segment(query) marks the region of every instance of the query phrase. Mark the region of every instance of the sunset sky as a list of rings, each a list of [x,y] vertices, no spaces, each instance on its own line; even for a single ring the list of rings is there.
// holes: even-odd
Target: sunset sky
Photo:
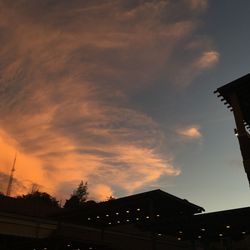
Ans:
[[[81,180],[89,182],[90,199],[104,200],[111,195],[117,197],[159,188],[204,207],[207,212],[250,205],[250,192],[242,162],[237,139],[232,132],[235,126],[233,116],[212,92],[219,87],[241,76],[250,72],[250,2],[243,0],[81,0],[0,0],[0,191],[6,192],[8,177],[16,151],[17,156],[13,195],[29,192],[33,184],[63,200],[68,197]]]

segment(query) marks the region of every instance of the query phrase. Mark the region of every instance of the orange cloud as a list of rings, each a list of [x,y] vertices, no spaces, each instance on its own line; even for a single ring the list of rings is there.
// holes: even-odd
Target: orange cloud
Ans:
[[[2,153],[0,160],[1,164],[0,172],[9,175],[12,167],[15,155],[16,153],[16,161],[15,166],[14,179],[17,180],[13,184],[12,194],[19,195],[23,193],[31,190],[33,184],[37,184],[39,183],[41,187],[47,182],[44,173],[42,162],[37,158],[19,151],[19,147],[17,142],[12,138],[11,138],[2,131],[1,130],[0,137],[0,149]],[[5,193],[7,189],[7,179],[3,186],[0,186],[2,190],[1,191]],[[54,191],[54,190],[46,186],[46,189],[50,191]]]
[[[204,52],[200,58],[198,59],[197,63],[197,67],[201,68],[202,69],[206,69],[212,67],[218,63],[219,59],[219,53],[215,51],[207,51],[209,52]]]
[[[202,51],[201,55],[197,57],[193,58],[189,65],[185,66],[183,66],[181,74],[177,74],[174,78],[175,82],[182,87],[186,87],[191,83],[192,83],[193,79],[206,70],[208,70],[214,67],[219,61],[220,53],[214,50],[212,51]],[[187,48],[187,49],[192,51],[201,47],[201,41],[197,41],[197,43],[190,43]],[[205,42],[206,46],[210,46],[210,42]]]
[[[29,189],[32,183],[37,183],[46,191],[66,198],[82,179],[90,183],[90,193],[100,200],[119,190],[130,194],[138,189],[157,182],[162,176],[176,176],[181,173],[174,163],[173,152],[165,152],[160,144],[166,144],[165,137],[159,125],[152,117],[141,110],[131,101],[135,95],[156,84],[154,80],[160,77],[173,85],[182,86],[185,81],[188,85],[196,75],[216,63],[216,52],[205,42],[201,42],[198,49],[194,46],[190,49],[192,56],[184,61],[174,53],[193,41],[192,35],[198,27],[199,21],[195,13],[199,14],[202,1],[141,1],[137,3],[126,4],[122,1],[107,1],[101,5],[99,1],[57,1],[53,4],[49,1],[40,0],[34,1],[28,0],[24,2],[2,1],[0,23],[0,32],[5,31],[0,37],[1,45],[0,52],[2,64],[0,71],[0,109],[1,149],[6,152],[0,160],[2,173],[8,174],[14,152],[18,150],[17,169],[15,176],[23,185],[17,193]],[[191,3],[194,8],[188,13]],[[180,72],[179,68],[186,69]]]
[[[197,139],[202,137],[202,134],[201,134],[199,126],[194,126],[190,127],[184,128],[179,129],[176,131],[179,135],[184,136],[191,139]]]
[[[98,184],[91,188],[92,191],[89,198],[93,197],[95,199],[99,199],[97,200],[104,201],[108,199],[108,198],[112,196],[113,198],[113,192],[111,188],[107,185],[102,184]]]

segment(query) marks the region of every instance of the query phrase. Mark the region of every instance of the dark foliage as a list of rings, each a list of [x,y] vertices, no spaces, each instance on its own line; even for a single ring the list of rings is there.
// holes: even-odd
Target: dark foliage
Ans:
[[[116,198],[111,195],[112,196],[107,197],[107,201],[115,200]]]
[[[88,186],[87,182],[83,183],[83,181],[81,181],[78,187],[73,192],[71,196],[68,200],[66,200],[64,207],[65,208],[71,209],[78,208],[82,207],[86,202],[88,197]]]
[[[53,197],[47,193],[45,192],[35,191],[30,193],[29,193],[25,195],[19,196],[17,196],[17,199],[22,199],[28,201],[39,203],[53,207],[57,208],[58,206],[59,208],[59,202]]]

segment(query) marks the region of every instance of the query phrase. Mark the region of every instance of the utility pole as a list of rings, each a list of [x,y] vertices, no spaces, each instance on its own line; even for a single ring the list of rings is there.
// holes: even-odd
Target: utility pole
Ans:
[[[13,180],[14,172],[15,172],[16,156],[17,155],[15,152],[15,156],[12,167],[9,178],[8,186],[7,188],[6,195],[9,196],[11,195]]]

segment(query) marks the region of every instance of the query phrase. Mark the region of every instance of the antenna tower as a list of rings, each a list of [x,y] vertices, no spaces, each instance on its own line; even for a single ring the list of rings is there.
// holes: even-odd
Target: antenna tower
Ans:
[[[6,195],[9,196],[11,195],[12,186],[13,182],[13,178],[15,169],[16,159],[16,153],[15,156],[12,167],[9,178],[8,186],[7,188]]]

